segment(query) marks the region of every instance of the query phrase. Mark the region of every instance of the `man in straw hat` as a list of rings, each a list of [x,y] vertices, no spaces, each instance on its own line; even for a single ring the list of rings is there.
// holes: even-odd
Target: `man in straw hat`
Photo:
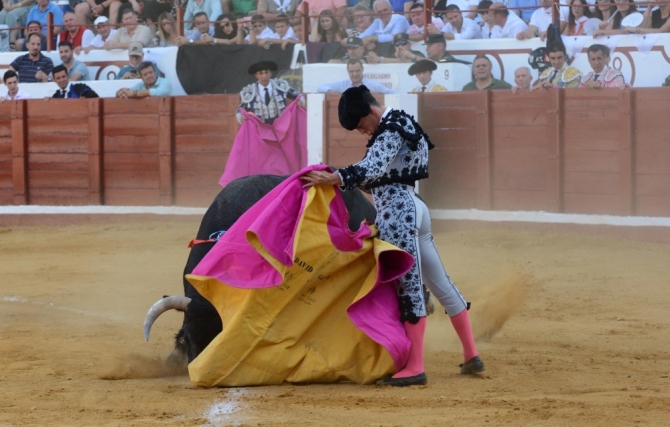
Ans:
[[[275,62],[269,61],[260,61],[250,66],[248,69],[249,74],[255,75],[257,82],[247,85],[240,91],[241,103],[236,115],[238,122],[242,123],[244,117],[239,110],[243,108],[247,111],[259,117],[267,124],[272,124],[277,117],[287,108],[287,98],[292,100],[297,98],[299,94],[295,89],[291,88],[286,80],[272,78],[272,73],[278,70],[278,66]]]
[[[437,64],[430,60],[425,59],[418,61],[409,67],[408,73],[411,77],[415,75],[418,80],[420,85],[412,89],[411,93],[428,92],[446,92],[447,90],[445,87],[434,82],[432,78],[433,71],[437,69]]]

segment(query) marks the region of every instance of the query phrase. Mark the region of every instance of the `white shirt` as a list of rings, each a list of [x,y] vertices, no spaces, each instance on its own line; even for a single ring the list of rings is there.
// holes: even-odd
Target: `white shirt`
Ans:
[[[85,48],[91,45],[92,42],[95,38],[96,37],[94,33],[90,30],[89,29],[85,29],[82,36],[81,48]],[[60,42],[60,34],[58,34],[55,47],[56,46],[57,47]]]
[[[425,28],[425,26],[419,27],[414,24],[413,24],[407,29],[407,34],[412,35],[420,34],[424,34]],[[438,30],[442,30],[444,26],[444,22],[440,19],[435,17],[432,18],[432,23]]]
[[[19,88],[15,97],[14,96],[14,100],[30,99],[32,98],[30,94],[24,91],[19,87]],[[0,95],[0,97],[3,97],[7,99],[12,99],[9,95],[9,91],[5,89],[4,94]]]
[[[375,19],[373,23],[358,37],[362,38],[370,36],[378,36],[378,42],[381,43],[394,41],[393,40],[394,35],[400,33],[406,33],[409,28],[409,24],[406,18],[402,15],[396,15],[392,15],[388,25],[385,26],[379,18]]]
[[[265,88],[267,87],[270,96],[272,100],[273,92],[272,82],[270,81],[267,86],[263,86],[259,83],[258,82],[257,87],[258,93],[262,100],[264,101],[265,92]]]
[[[97,35],[91,40],[90,45],[96,48],[102,48],[107,40],[109,40],[116,31],[115,29],[111,29],[111,30],[108,36],[105,40],[103,40],[101,35],[99,34]],[[83,42],[82,45],[83,47]]]
[[[321,85],[317,88],[317,93],[324,93],[329,91],[333,91],[338,93],[342,93],[353,86],[352,81],[348,79],[346,80],[338,81],[330,83],[326,83]],[[378,92],[386,94],[391,94],[395,93],[384,85],[374,80],[364,77],[361,84],[365,85],[371,92]]]
[[[453,34],[455,40],[464,39],[477,39],[482,38],[482,32],[480,26],[473,20],[463,16],[463,23],[460,32],[457,32],[455,28],[450,23],[446,23],[442,30],[443,33]]]
[[[274,33],[270,28],[266,26],[264,30],[258,35],[256,35],[256,39],[262,39],[271,38]],[[245,36],[245,40],[250,41],[250,35]]]
[[[538,31],[543,32],[547,31],[548,27],[552,22],[552,11],[550,7],[545,9],[541,8],[534,11],[530,18],[529,25],[533,25],[537,27]],[[569,7],[561,7],[560,10],[559,19],[562,21],[567,22],[569,13]]]
[[[290,40],[299,40],[295,34],[294,30],[290,27],[289,27],[286,33],[283,37],[278,34],[279,33],[274,32],[269,38],[273,39]]]
[[[528,26],[523,20],[519,19],[510,19],[513,14],[510,13],[505,24],[502,28],[498,26],[494,26],[490,38],[516,38],[516,35],[527,30]]]

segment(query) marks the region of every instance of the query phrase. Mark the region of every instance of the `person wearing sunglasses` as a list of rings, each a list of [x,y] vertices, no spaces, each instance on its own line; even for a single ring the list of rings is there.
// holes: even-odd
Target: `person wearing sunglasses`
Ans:
[[[394,36],[393,43],[395,47],[395,58],[385,58],[383,62],[386,63],[413,63],[426,57],[424,54],[418,51],[411,49],[412,45],[410,37],[407,33],[399,33]],[[373,51],[368,54],[368,62],[375,63],[375,56]]]
[[[215,25],[214,26],[214,36],[208,39],[211,44],[225,44],[230,45],[238,43],[238,25],[233,14],[223,14],[218,17]]]

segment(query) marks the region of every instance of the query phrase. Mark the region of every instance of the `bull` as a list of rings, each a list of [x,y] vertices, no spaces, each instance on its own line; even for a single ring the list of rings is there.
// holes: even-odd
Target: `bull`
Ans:
[[[144,324],[145,339],[148,340],[152,325],[162,313],[174,309],[184,312],[183,324],[175,337],[175,347],[167,361],[181,366],[186,361],[190,362],[197,357],[214,338],[221,332],[223,327],[221,319],[213,305],[198,293],[194,287],[185,279],[212,248],[216,242],[207,242],[193,245],[190,251],[183,275],[184,296],[166,296],[154,304],[147,313]],[[286,177],[270,175],[255,175],[234,180],[222,189],[206,212],[201,222],[196,238],[198,240],[209,240],[212,235],[230,228],[242,214],[283,181]],[[362,221],[374,222],[376,217],[376,209],[358,189],[341,193],[350,216],[349,227],[352,231],[357,231]]]

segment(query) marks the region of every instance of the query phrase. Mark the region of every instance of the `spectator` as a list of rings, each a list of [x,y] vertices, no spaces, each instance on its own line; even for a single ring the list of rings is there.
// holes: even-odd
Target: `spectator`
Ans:
[[[570,0],[570,9],[567,24],[563,32],[564,35],[575,36],[586,35],[584,27],[586,23],[592,16],[590,9],[586,0]]]
[[[462,90],[465,91],[481,90],[512,89],[511,85],[505,81],[497,79],[492,76],[492,64],[489,58],[485,55],[477,55],[474,60],[473,65],[473,81],[465,85]]]
[[[343,40],[347,39],[347,32],[339,25],[338,20],[333,18],[333,13],[329,10],[324,10],[319,14],[318,18],[312,26],[310,38],[310,42],[340,42]]]
[[[293,16],[297,9],[300,0],[258,0],[257,8],[257,13],[265,16],[269,18],[274,18],[280,15]]]
[[[347,63],[351,59],[358,59],[364,62],[367,62],[367,58],[368,52],[365,47],[361,38],[357,37],[348,37],[346,41],[347,54],[339,59],[333,59],[328,62],[331,63]]]
[[[487,39],[492,38],[492,33],[495,27],[495,25],[489,12],[480,12],[483,11],[488,11],[493,3],[489,0],[483,0],[479,3],[478,7],[482,21],[478,23],[481,27],[482,34],[482,38]]]
[[[527,31],[522,33],[517,34],[517,39],[522,40],[527,39],[531,39],[538,36],[543,42],[546,38],[546,33],[549,26],[552,22],[552,0],[542,0],[541,8],[533,12],[529,22]],[[560,30],[563,31],[563,30],[567,24],[561,16]]]
[[[374,9],[378,17],[373,21],[372,25],[361,34],[363,41],[366,46],[370,43],[382,43],[392,41],[395,34],[402,33],[406,33],[409,28],[409,24],[406,18],[401,15],[393,15],[390,3],[386,0],[376,0],[374,4]]]
[[[146,61],[141,63],[138,67],[142,81],[129,88],[123,88],[116,92],[116,96],[119,98],[130,99],[139,99],[148,97],[169,96],[171,95],[171,84],[169,80],[165,78],[159,77],[155,66],[152,62]]]
[[[40,50],[43,37],[41,33],[29,33],[26,43],[29,53],[18,57],[10,64],[10,69],[14,71],[18,74],[21,83],[26,83],[45,82],[49,81],[49,75],[52,71],[53,67],[53,63],[51,59],[43,55]]]
[[[529,23],[532,15],[535,11],[539,9],[540,4],[540,0],[509,0],[507,6],[512,9],[514,13],[518,16],[527,24]],[[521,7],[525,9],[513,9],[513,8]]]
[[[242,108],[252,113],[267,124],[272,124],[277,117],[287,108],[287,99],[295,99],[300,95],[295,89],[291,88],[286,80],[280,79],[272,79],[272,72],[277,71],[278,67],[277,64],[271,61],[261,61],[250,66],[248,70],[249,74],[255,75],[257,82],[245,86],[240,93],[241,97],[241,102],[236,115],[238,122],[241,124],[245,117],[239,112]]]
[[[663,33],[670,32],[670,21],[668,18],[670,15],[670,4],[663,3],[665,4],[659,4],[657,8],[647,7],[645,10],[643,23],[636,27],[626,27],[626,33],[648,34],[657,33]]]
[[[473,39],[478,39],[482,37],[481,29],[475,21],[469,18],[464,18],[460,10],[456,4],[447,5],[445,19],[447,23],[442,29],[445,39],[450,40]]]
[[[662,82],[661,87],[670,87],[670,75],[668,76],[667,76],[663,83]]]
[[[433,71],[437,69],[437,65],[432,61],[426,59],[422,59],[411,65],[407,73],[411,76],[416,75],[420,85],[411,90],[412,93],[435,92],[445,92],[448,90],[444,87],[432,81],[432,77]]]
[[[455,5],[464,13],[466,13],[465,17],[469,18],[474,20],[477,15],[477,11],[478,7],[475,0],[439,0],[435,5],[434,10],[445,11],[449,5]]]
[[[31,99],[31,95],[28,93],[23,91],[19,88],[18,81],[18,77],[15,71],[11,70],[7,70],[4,74],[3,78],[5,85],[7,89],[0,97],[0,102],[4,102],[6,100],[14,100]]]
[[[512,91],[515,95],[519,90],[529,90],[531,86],[532,80],[532,76],[530,68],[526,67],[519,67],[515,72],[515,85],[512,89]]]
[[[108,41],[104,44],[104,49],[108,50],[115,49],[128,49],[132,42],[139,42],[145,47],[149,47],[154,46],[153,37],[150,30],[147,26],[138,24],[138,18],[136,12],[132,9],[128,9],[123,12],[122,20],[123,26],[117,30],[114,34],[109,37]]]
[[[470,62],[457,59],[446,51],[446,41],[441,34],[431,34],[427,39],[425,44],[426,46],[426,52],[430,60],[440,63],[455,63],[470,64]]]
[[[425,25],[425,12],[423,3],[416,3],[410,7],[410,16],[412,24],[407,31],[411,41],[421,41],[424,39]],[[433,16],[431,21],[433,29],[435,29],[435,33],[441,32],[444,26],[444,22],[440,19]]]
[[[293,19],[291,22],[291,27],[294,33],[299,40],[302,40],[302,27],[302,20],[298,18],[299,19]]]
[[[3,3],[3,8],[0,12],[0,25],[6,25],[10,28],[16,28],[24,26],[29,12],[33,6],[34,0],[5,0]],[[10,44],[15,43],[18,37],[19,31],[18,29],[11,29],[9,39]]]
[[[186,37],[182,36],[177,37],[176,42],[176,46],[195,45],[209,44],[214,33],[214,27],[208,23],[208,15],[204,12],[198,12],[194,17],[194,23],[195,27]]]
[[[42,34],[42,28],[41,24],[37,21],[31,21],[27,23],[25,31],[25,38],[17,39],[15,43],[15,51],[28,51],[27,46],[25,42],[28,35],[32,33],[38,33]],[[43,37],[42,40],[41,50],[45,51],[47,47],[46,44],[46,37]]]
[[[353,14],[354,28],[347,30],[349,37],[359,37],[372,23],[372,18],[370,14],[373,12],[366,6],[362,2],[353,7]]]
[[[220,0],[189,0],[184,13],[184,19],[185,23],[184,26],[187,31],[191,31],[194,26],[193,22],[196,15],[200,12],[205,12],[208,18],[208,21],[214,22],[223,12]],[[247,12],[244,12],[245,15]]]
[[[53,68],[53,76],[54,80],[60,89],[55,92],[52,98],[99,98],[98,94],[87,85],[83,83],[72,84],[67,68],[63,65],[59,65]],[[68,42],[60,42],[63,43],[70,43]]]
[[[301,15],[303,11],[303,3],[308,3],[308,16],[318,15],[324,10],[329,10],[334,12],[335,16],[340,16],[344,15],[346,8],[346,0],[303,0],[298,6],[297,10]]]
[[[605,35],[613,35],[631,33],[639,33],[640,29],[638,27],[644,22],[644,17],[637,9],[634,3],[634,0],[615,0],[616,10],[606,28],[597,30],[593,34],[594,38]]]
[[[67,70],[69,78],[69,80],[76,81],[82,81],[89,80],[89,70],[85,64],[75,59],[74,58],[73,46],[71,42],[67,41],[61,41],[58,46],[60,59]]]
[[[176,46],[176,41],[179,36],[177,30],[177,25],[172,16],[169,12],[165,12],[158,16],[157,20],[158,28],[157,35],[158,33],[158,46],[163,47]]]
[[[238,25],[233,15],[225,14],[219,17],[215,26],[215,33],[211,41],[214,44],[237,44],[238,38]]]
[[[593,16],[601,21],[599,25],[599,29],[606,29],[613,16],[616,11],[616,7],[613,0],[596,0],[596,7],[593,13]]]
[[[275,32],[267,39],[258,39],[258,45],[263,47],[269,49],[272,44],[281,44],[282,50],[285,50],[288,44],[300,43],[295,34],[289,25],[288,17],[285,15],[279,15],[275,23]]]
[[[74,8],[75,13],[77,16],[80,23],[87,23],[91,22],[96,18],[102,16],[108,17],[111,25],[117,24],[118,20],[118,13],[122,3],[118,0],[86,0],[78,3]]]
[[[414,0],[389,0],[394,13],[405,14],[407,14],[410,10],[411,6],[414,4]]]
[[[387,63],[413,63],[425,58],[423,53],[411,49],[412,45],[408,34],[404,33],[395,34],[393,43],[395,47],[395,58],[390,58],[381,60],[373,51],[368,54],[368,63],[378,63],[382,62]]]
[[[143,61],[144,57],[143,47],[141,43],[137,42],[132,42],[128,50],[129,61],[129,65],[122,67],[116,77],[116,80],[125,79],[139,79],[140,77],[139,67]]]
[[[85,48],[89,46],[95,37],[94,33],[90,30],[83,26],[79,25],[78,18],[74,12],[69,11],[64,14],[63,20],[64,26],[63,31],[58,35],[56,43],[59,47],[61,42],[67,41],[71,43],[78,55],[82,48]]]
[[[625,89],[627,86],[623,74],[618,70],[609,67],[610,55],[610,51],[608,47],[600,44],[594,44],[588,47],[587,54],[592,71],[582,77],[580,87],[588,89],[613,88]]]
[[[95,20],[94,24],[98,33],[91,42],[88,47],[84,48],[84,52],[88,54],[91,50],[98,49],[103,49],[105,44],[109,38],[117,31],[113,29],[107,17],[103,16],[98,16]]]
[[[54,35],[60,31],[60,27],[63,23],[63,14],[60,8],[56,4],[51,2],[48,0],[36,0],[36,5],[31,8],[27,17],[27,22],[36,21],[40,23],[42,30],[42,35],[46,37],[47,21],[47,17],[48,13],[53,13]]]
[[[232,13],[233,13],[239,16],[247,15],[256,8],[257,0],[231,0],[232,6]]]
[[[508,8],[502,3],[498,2],[492,4],[489,8],[489,18],[491,23],[495,26],[490,34],[490,38],[518,38],[519,35],[525,33],[528,29],[528,27],[524,21],[518,18],[514,18],[509,12]]]
[[[248,35],[244,39],[245,44],[257,44],[257,39],[265,39],[270,37],[274,32],[269,28],[264,20],[265,19],[263,15],[254,15],[252,18],[251,30]],[[242,34],[238,32],[238,41]],[[242,41],[238,44],[244,44]]]
[[[577,69],[568,65],[566,60],[567,56],[564,45],[559,42],[552,42],[547,47],[547,52],[551,66],[542,73],[535,84],[531,89],[531,92],[539,88],[547,89],[555,87],[562,88],[572,88],[577,87],[581,84],[582,73]]]
[[[160,23],[164,20],[166,15],[174,21],[172,14],[172,8],[180,5],[179,2],[160,0],[146,0],[142,3],[143,5],[141,10],[144,21],[149,26],[152,33],[160,32]],[[177,30],[176,25],[172,24],[176,34]]]
[[[358,59],[350,59],[347,64],[347,71],[349,75],[349,79],[335,82],[322,84],[317,88],[317,92],[321,93],[330,92],[342,93],[349,88],[364,85],[372,92],[379,92],[387,94],[394,93],[384,85],[376,81],[363,76],[363,63]]]

